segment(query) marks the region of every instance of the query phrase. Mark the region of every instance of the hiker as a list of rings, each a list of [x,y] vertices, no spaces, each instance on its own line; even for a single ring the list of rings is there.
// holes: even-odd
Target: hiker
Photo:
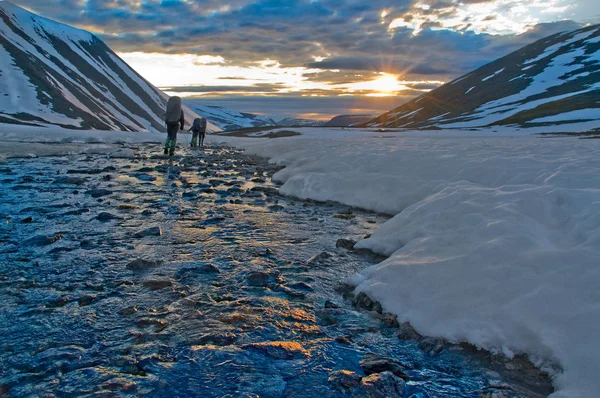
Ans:
[[[165,143],[164,152],[165,155],[173,156],[176,144],[178,129],[184,130],[184,115],[181,104],[181,98],[177,96],[174,96],[169,98],[166,109],[165,120],[168,136]]]
[[[194,119],[192,127],[190,129],[193,135],[192,136],[191,147],[198,147],[198,139],[200,135],[200,145],[203,146],[204,141],[206,134],[207,120],[203,117]]]

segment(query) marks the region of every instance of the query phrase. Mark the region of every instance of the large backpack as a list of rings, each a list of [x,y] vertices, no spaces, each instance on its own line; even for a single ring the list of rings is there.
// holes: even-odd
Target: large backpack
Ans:
[[[165,121],[168,124],[176,124],[180,122],[182,109],[181,102],[181,98],[177,96],[173,96],[168,99],[166,110]]]
[[[206,131],[206,127],[207,123],[206,119],[202,117],[203,118],[198,118],[194,119],[192,127],[192,131],[194,132],[203,133]]]

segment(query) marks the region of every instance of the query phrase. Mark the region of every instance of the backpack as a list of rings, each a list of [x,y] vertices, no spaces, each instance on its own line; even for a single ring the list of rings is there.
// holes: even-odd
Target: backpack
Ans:
[[[166,110],[165,121],[168,125],[176,124],[180,122],[182,109],[181,104],[181,98],[177,96],[173,96],[168,99]]]
[[[198,118],[194,119],[192,127],[192,132],[204,133],[206,130],[207,123],[206,119],[202,117],[203,118]]]

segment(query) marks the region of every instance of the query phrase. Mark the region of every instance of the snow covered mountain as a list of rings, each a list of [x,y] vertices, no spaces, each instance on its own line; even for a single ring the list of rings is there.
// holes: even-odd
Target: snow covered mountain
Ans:
[[[373,117],[373,115],[339,115],[334,117],[328,122],[323,125],[325,127],[345,127],[362,124],[370,121]]]
[[[537,41],[400,106],[367,123],[368,127],[445,128],[464,128],[503,125],[512,125],[527,127],[558,125],[562,131],[569,131],[569,127],[584,123],[591,128],[600,127],[600,24],[573,31],[556,34]]]
[[[271,126],[275,126],[276,122],[272,119],[268,117],[250,113],[239,112],[219,106],[208,105],[204,104],[205,100],[193,99],[184,99],[184,103],[195,112],[204,116],[212,123],[226,131],[235,130],[245,128]]]
[[[164,131],[162,117],[168,96],[149,83],[126,64],[115,53],[93,34],[33,14],[6,1],[1,1],[0,6],[0,121],[6,129],[8,124],[44,126],[53,125],[71,129],[117,130],[128,131]],[[198,115],[185,108],[187,124]],[[215,126],[209,126],[209,131],[220,130]]]
[[[284,118],[276,123],[277,126],[296,127],[318,127],[323,126],[326,122],[315,120],[295,118]]]

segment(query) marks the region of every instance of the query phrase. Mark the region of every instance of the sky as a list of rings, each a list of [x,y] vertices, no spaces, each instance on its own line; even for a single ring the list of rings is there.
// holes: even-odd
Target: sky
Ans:
[[[274,118],[299,117],[326,119],[339,114],[380,114],[538,39],[554,33],[600,22],[600,0],[284,0],[10,0],[15,4],[45,17],[93,32],[150,82],[172,95],[195,98],[205,104],[227,106],[235,110],[264,114]]]

